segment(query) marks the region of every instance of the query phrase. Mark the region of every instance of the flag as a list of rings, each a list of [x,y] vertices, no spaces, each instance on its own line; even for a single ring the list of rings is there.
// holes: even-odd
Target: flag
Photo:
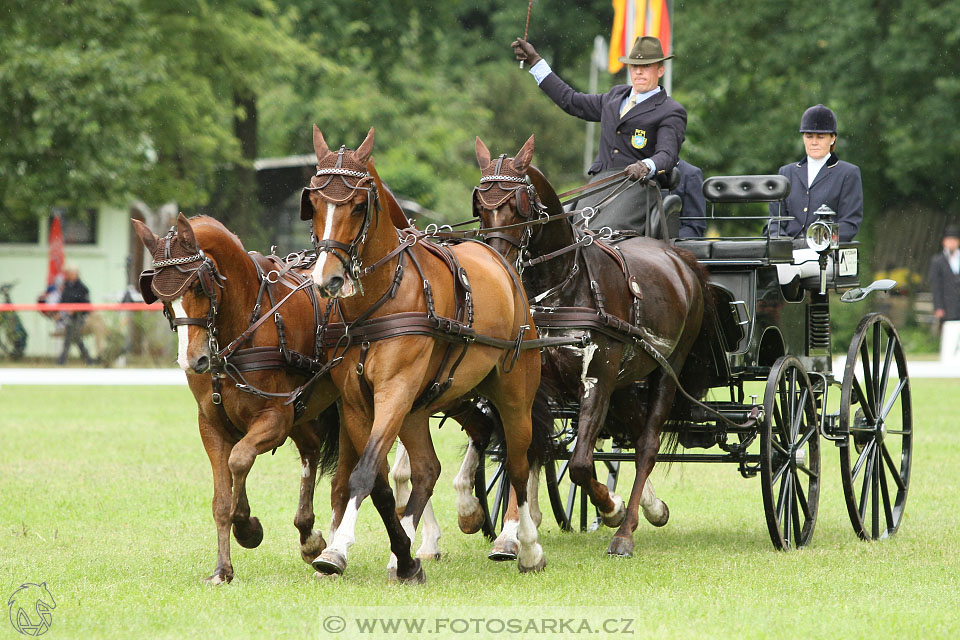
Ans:
[[[623,64],[619,62],[618,58],[629,54],[637,37],[644,35],[654,36],[660,39],[665,55],[670,55],[672,46],[671,37],[671,20],[667,0],[612,0],[615,13],[609,51],[608,68],[609,73],[617,73],[623,68]]]
[[[63,282],[64,250],[64,243],[61,218],[61,212],[55,212],[50,224],[48,243],[49,250],[48,255],[47,298],[47,302],[54,302],[58,300],[51,300],[51,294],[55,294],[55,297],[59,298],[59,289]]]

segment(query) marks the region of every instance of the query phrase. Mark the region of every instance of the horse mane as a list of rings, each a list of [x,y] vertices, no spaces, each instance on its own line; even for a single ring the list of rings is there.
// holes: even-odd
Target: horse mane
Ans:
[[[556,215],[562,213],[562,206],[558,196],[552,185],[537,167],[530,165],[527,169],[526,173],[536,190],[541,203],[545,206],[549,215]]]
[[[377,193],[382,207],[385,207],[394,225],[398,229],[406,229],[410,227],[408,220],[395,196],[392,192],[381,179],[375,169],[372,157],[367,164],[367,168],[374,180],[377,187]]]
[[[244,246],[237,236],[218,220],[206,215],[198,215],[188,219],[197,241],[201,248],[220,247],[224,241],[232,244],[235,249],[242,253],[246,253]]]

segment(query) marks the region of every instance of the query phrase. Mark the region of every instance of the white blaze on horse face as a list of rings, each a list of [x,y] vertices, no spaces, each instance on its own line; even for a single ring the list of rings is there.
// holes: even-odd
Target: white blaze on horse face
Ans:
[[[187,353],[189,345],[188,325],[181,325],[176,327],[178,338],[178,352],[177,363],[184,371],[188,370],[189,366],[187,358]],[[188,317],[182,304],[182,296],[170,304],[175,318],[186,318]]]
[[[323,236],[319,240],[329,240],[332,233],[333,221],[333,216],[336,206],[332,203],[327,203],[327,208],[324,226]],[[313,271],[313,279],[316,284],[321,284],[323,280],[323,272],[328,253],[326,250],[319,253],[315,267]]]

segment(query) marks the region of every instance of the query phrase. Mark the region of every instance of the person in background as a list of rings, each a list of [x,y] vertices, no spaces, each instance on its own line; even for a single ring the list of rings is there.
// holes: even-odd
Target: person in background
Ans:
[[[956,225],[948,225],[944,231],[941,242],[942,250],[931,257],[929,271],[929,284],[933,298],[934,312],[940,323],[960,320],[960,228]]]
[[[705,236],[706,230],[706,207],[702,189],[703,183],[703,175],[700,168],[680,159],[677,165],[677,169],[680,174],[680,181],[676,189],[664,192],[664,195],[671,194],[679,196],[682,203],[681,218],[694,218],[681,220],[679,227],[678,238],[701,238]]]
[[[95,364],[95,360],[88,352],[83,342],[83,330],[86,319],[87,312],[68,312],[65,319],[64,334],[64,344],[62,352],[57,361],[59,365],[65,364],[71,345],[77,344],[81,356],[88,365]],[[64,283],[60,298],[60,303],[90,303],[88,288],[80,279],[76,267],[68,266],[64,270]]]
[[[512,43],[516,59],[530,63],[530,72],[546,95],[567,113],[584,120],[599,122],[601,131],[597,157],[588,172],[593,182],[623,170],[632,181],[662,176],[670,171],[676,164],[685,133],[687,118],[686,110],[668,95],[659,82],[665,72],[664,61],[674,56],[664,54],[660,40],[650,35],[637,38],[629,55],[618,59],[627,66],[629,83],[617,85],[604,94],[586,94],[575,91],[555,73],[529,42],[519,38]],[[588,221],[590,228],[628,229],[640,232],[644,230],[650,205],[658,198],[654,186],[630,189],[614,199],[594,218]],[[603,191],[578,202],[577,207],[591,206],[601,201],[617,187],[615,183]]]

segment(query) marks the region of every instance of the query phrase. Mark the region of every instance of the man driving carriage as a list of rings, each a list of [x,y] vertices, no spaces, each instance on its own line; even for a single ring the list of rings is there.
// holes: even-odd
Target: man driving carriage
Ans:
[[[530,64],[530,71],[543,91],[564,111],[581,119],[601,122],[601,135],[597,156],[589,171],[593,182],[623,170],[634,180],[665,177],[677,164],[679,152],[684,139],[687,117],[685,109],[668,95],[658,81],[665,73],[664,61],[674,56],[664,54],[660,40],[651,36],[640,36],[636,41],[629,55],[618,59],[628,66],[629,84],[616,85],[605,94],[586,94],[577,92],[564,82],[537,53],[529,42],[519,38],[512,43],[517,60],[526,61]],[[656,185],[633,186],[608,202],[587,224],[591,228],[627,229],[642,232],[646,226],[647,213],[659,200]],[[618,185],[615,181],[609,188],[579,200],[577,207],[596,206],[617,189]]]

